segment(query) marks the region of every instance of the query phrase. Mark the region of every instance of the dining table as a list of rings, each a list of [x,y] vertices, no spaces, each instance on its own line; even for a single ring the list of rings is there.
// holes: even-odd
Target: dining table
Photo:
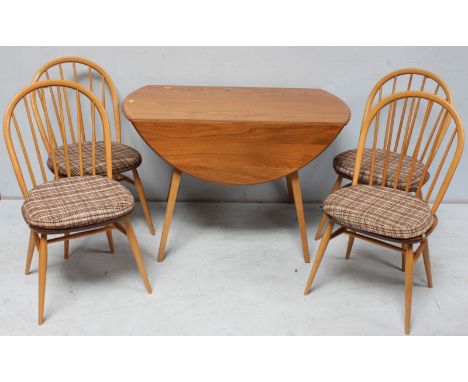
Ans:
[[[350,111],[347,105],[336,96],[322,89],[297,88],[237,87],[150,85],[136,90],[126,97],[122,106],[124,114],[150,148],[172,167],[172,176],[168,192],[166,210],[157,259],[164,260],[165,249],[182,174],[185,173],[208,182],[237,186],[260,184],[285,178],[290,202],[295,204],[304,261],[310,262],[309,250],[299,174],[299,170],[316,158],[331,144],[350,119]]]

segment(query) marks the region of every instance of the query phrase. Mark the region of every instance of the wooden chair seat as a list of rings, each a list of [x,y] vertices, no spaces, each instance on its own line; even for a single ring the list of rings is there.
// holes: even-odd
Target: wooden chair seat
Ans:
[[[25,198],[22,208],[22,213],[27,224],[33,229],[39,231],[67,231],[91,226],[104,225],[108,222],[112,222],[129,214],[134,210],[135,204],[133,196],[126,188],[116,181],[102,176],[80,176],[76,177],[63,178],[40,185],[29,193]]]
[[[118,174],[135,169],[142,163],[142,157],[138,151],[126,145],[119,143],[111,142],[112,164],[112,168],[113,174]],[[69,159],[70,173],[71,176],[80,176],[79,144],[75,143],[67,145]],[[97,141],[95,151],[95,159],[96,175],[106,175],[106,167],[105,146],[103,141]],[[81,153],[83,161],[83,175],[92,175],[92,142],[86,142],[81,145]],[[66,156],[64,146],[60,146],[55,151],[58,173],[62,176],[67,176]],[[48,156],[47,165],[50,170],[54,172],[54,165],[52,159],[52,155]]]
[[[352,230],[367,232],[396,239],[407,239],[419,237],[427,232],[433,225],[435,218],[429,205],[415,196],[403,191],[381,186],[356,185],[337,190],[328,196],[323,203],[323,211],[340,225]]]
[[[400,157],[400,153],[389,152],[388,159],[386,150],[376,148],[373,181],[373,185],[382,185],[382,176],[386,161],[388,161],[388,165],[385,184],[388,187],[395,187],[395,183],[396,173],[399,165]],[[353,180],[357,149],[352,149],[339,154],[333,159],[333,166],[336,173],[341,176]],[[413,162],[412,156],[401,156],[401,167],[397,181],[397,188],[404,191],[406,188],[408,177],[410,173]],[[360,173],[358,180],[359,183],[368,184],[370,180],[370,173],[373,151],[372,149],[364,149]],[[417,189],[424,171],[425,164],[416,160],[413,174],[408,191],[413,192]],[[430,177],[428,171],[423,183],[426,183]]]

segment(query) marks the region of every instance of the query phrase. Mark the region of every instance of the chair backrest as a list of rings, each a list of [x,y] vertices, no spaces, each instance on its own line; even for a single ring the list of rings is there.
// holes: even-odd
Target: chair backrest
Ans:
[[[87,59],[79,57],[62,57],[51,61],[42,66],[36,73],[32,82],[54,79],[69,80],[85,86],[100,99],[100,101],[106,110],[106,98],[109,98],[112,109],[113,122],[109,117],[109,123],[114,126],[115,136],[114,141],[121,143],[121,125],[119,104],[117,91],[113,81],[106,71],[101,67],[95,63]],[[71,124],[68,107],[67,113],[68,122]],[[54,105],[55,110],[57,113],[57,105]],[[76,106],[81,108],[81,105]]]
[[[82,152],[82,146],[84,142],[83,125],[79,123],[83,116],[78,112],[71,116],[76,120],[76,131],[66,129],[64,106],[64,99],[67,88],[76,93],[76,103],[89,104],[89,109],[93,115],[98,115],[92,126],[92,138],[90,142],[92,175],[96,175],[96,142],[100,139],[104,140],[106,163],[106,176],[112,179],[111,141],[109,123],[105,110],[96,96],[84,87],[74,82],[58,80],[48,80],[34,83],[24,88],[12,99],[5,112],[3,123],[6,146],[21,190],[24,196],[28,195],[29,190],[49,181],[45,167],[46,158],[51,157],[54,171],[52,179],[58,179],[59,175],[56,154],[60,139],[63,146],[63,154],[66,162],[67,176],[71,176],[70,169],[71,164],[78,165],[82,176],[84,163]],[[68,145],[71,141],[73,135],[78,145],[78,155],[73,156],[69,154]],[[57,111],[55,119],[50,111],[56,103]],[[24,176],[23,172],[28,173],[28,177]],[[32,160],[36,155],[37,161]]]
[[[384,98],[393,94],[405,91],[422,91],[433,94],[445,99],[448,103],[452,104],[452,98],[451,93],[444,81],[438,76],[430,71],[414,68],[404,68],[390,73],[381,78],[372,89],[368,97],[364,110],[362,122],[375,105]]]
[[[418,163],[423,168],[416,195],[428,203],[432,195],[435,195],[432,211],[435,213],[446,192],[462,154],[464,142],[464,132],[462,123],[458,114],[453,107],[445,100],[431,93],[416,91],[406,91],[391,95],[379,101],[366,116],[362,128],[356,158],[353,181],[353,185],[358,184],[359,177],[364,151],[367,142],[371,141],[372,153],[370,167],[369,185],[373,184],[374,176],[382,175],[382,184],[385,184],[389,171],[389,161],[391,149],[395,142],[401,134],[403,144],[399,146],[398,164],[395,174],[394,188],[396,188],[403,174],[407,173],[404,180],[408,192]],[[385,151],[385,162],[383,168],[376,168],[375,163],[376,151],[380,143]],[[407,171],[402,171],[403,159],[408,151],[412,151],[411,161],[406,163]],[[421,190],[430,173],[426,196],[423,199]],[[417,119],[417,110],[421,104],[425,112]]]

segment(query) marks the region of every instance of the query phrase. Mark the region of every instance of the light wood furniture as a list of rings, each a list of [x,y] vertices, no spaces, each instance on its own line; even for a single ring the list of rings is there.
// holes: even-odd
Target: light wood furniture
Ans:
[[[71,80],[86,87],[99,98],[104,108],[110,117],[110,123],[115,128],[111,130],[112,141],[121,144],[121,125],[119,104],[117,92],[115,85],[108,73],[101,67],[95,63],[87,59],[79,57],[62,57],[51,61],[42,66],[36,73],[33,79],[33,82],[52,79]],[[150,211],[143,187],[137,168],[133,166],[124,167],[120,173],[114,173],[114,179],[134,185],[141,203],[141,206],[145,216],[147,224],[151,234],[156,235],[151,217]],[[70,114],[70,105],[65,103],[67,113],[66,122],[71,125]],[[58,112],[56,101],[52,99],[55,113]],[[132,171],[133,179],[122,173]]]
[[[438,76],[430,71],[414,68],[404,68],[390,73],[381,78],[372,89],[368,97],[365,107],[363,115],[362,123],[375,105],[387,96],[403,91],[410,91],[412,90],[428,92],[443,98],[452,105],[452,98],[450,90],[442,79]],[[337,178],[331,190],[333,192],[340,188],[344,179],[352,180],[354,175],[337,174]],[[315,240],[318,240],[323,234],[327,220],[326,214],[323,214],[316,233]],[[395,146],[392,150],[396,150]]]
[[[127,190],[112,179],[112,167],[109,122],[104,108],[92,92],[72,81],[48,80],[33,83],[19,92],[8,105],[3,122],[6,145],[20,189],[26,201],[33,193],[40,194],[39,190],[45,186],[52,187],[70,181],[82,181],[85,185],[89,179],[113,184],[115,189],[127,194],[134,204],[133,198]],[[68,241],[97,233],[106,232],[109,240],[110,250],[114,250],[112,239],[112,230],[117,229],[128,237],[135,260],[148,292],[152,292],[132,225],[126,212],[118,219],[103,221],[92,225],[63,229],[31,228],[25,273],[29,273],[34,251],[37,247],[39,254],[39,300],[38,323],[44,323],[44,309],[48,243],[65,242],[64,258],[68,258]],[[106,166],[106,177],[98,176],[59,177],[54,154],[54,150],[62,138],[65,148],[73,133],[80,147],[84,142],[82,117],[82,110],[89,110],[96,117],[93,121],[91,139],[94,148],[100,135],[105,144]],[[77,106],[77,111],[72,120],[76,121],[68,130],[65,123],[66,115],[65,109],[72,103]],[[51,152],[54,164],[54,174],[46,173],[44,161]],[[60,214],[70,212],[70,219],[82,219],[72,211],[65,211],[63,206],[50,214]],[[56,102],[58,112],[56,116],[50,111],[53,104],[52,94]],[[74,194],[65,197],[69,200],[77,200],[82,203],[83,194],[79,193],[79,198],[74,198]],[[79,165],[83,176],[83,159],[80,154]],[[56,198],[55,192],[48,192],[47,198]],[[44,206],[39,203],[32,208],[40,209]],[[97,172],[93,161],[92,176]],[[67,155],[67,168],[69,172],[70,164]],[[124,222],[124,227],[119,223],[120,219]]]
[[[406,189],[398,192],[404,195],[408,194],[413,171],[417,161],[425,163],[424,171],[414,197],[423,201],[433,216],[433,224],[426,232],[417,237],[401,239],[373,234],[365,231],[358,231],[347,226],[342,226],[333,231],[336,218],[328,215],[326,229],[319,246],[305,290],[305,294],[309,293],[316,274],[330,239],[346,233],[349,237],[346,258],[349,258],[355,237],[396,251],[403,254],[403,270],[405,274],[405,333],[409,334],[410,328],[411,306],[414,264],[422,254],[429,288],[433,285],[430,263],[428,238],[437,225],[436,213],[451,181],[462,154],[464,142],[464,132],[462,123],[456,111],[449,102],[430,93],[415,91],[406,91],[391,95],[379,101],[365,117],[360,136],[352,184],[349,188],[358,187],[358,179],[365,147],[371,147],[374,154],[379,146],[388,154],[395,147],[402,159],[406,152],[412,153],[412,167],[406,180]],[[427,184],[424,197],[422,190],[425,178],[429,171],[432,175]],[[381,171],[384,181],[388,174],[388,160]],[[377,171],[374,159],[371,163],[371,172]],[[368,182],[370,186],[382,189],[382,187],[372,185],[373,175]],[[396,172],[401,172],[401,160]],[[345,189],[340,189],[334,193],[341,193]],[[413,214],[410,209],[406,214]],[[428,205],[433,200],[432,207]],[[423,112],[418,115],[419,109]]]
[[[340,99],[322,90],[312,89],[163,86],[146,86],[130,94],[123,102],[123,112],[149,146],[174,168],[168,196],[168,202],[158,257],[162,261],[181,176],[183,172],[210,182],[235,185],[247,185],[268,182],[286,176],[289,195],[295,201],[302,243],[304,260],[310,262],[298,171],[321,153],[335,138],[351,117],[349,109]]]

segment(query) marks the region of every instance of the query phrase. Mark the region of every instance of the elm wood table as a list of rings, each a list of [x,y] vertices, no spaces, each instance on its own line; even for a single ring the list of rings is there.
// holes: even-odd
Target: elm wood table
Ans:
[[[123,103],[124,114],[132,123],[145,142],[174,168],[168,194],[166,213],[157,261],[162,261],[182,172],[210,182],[237,185],[249,185],[267,182],[286,176],[289,198],[295,202],[305,263],[310,261],[298,170],[315,158],[333,141],[351,117],[346,104],[331,94],[319,89],[214,87],[159,86],[146,86],[130,94]]]

